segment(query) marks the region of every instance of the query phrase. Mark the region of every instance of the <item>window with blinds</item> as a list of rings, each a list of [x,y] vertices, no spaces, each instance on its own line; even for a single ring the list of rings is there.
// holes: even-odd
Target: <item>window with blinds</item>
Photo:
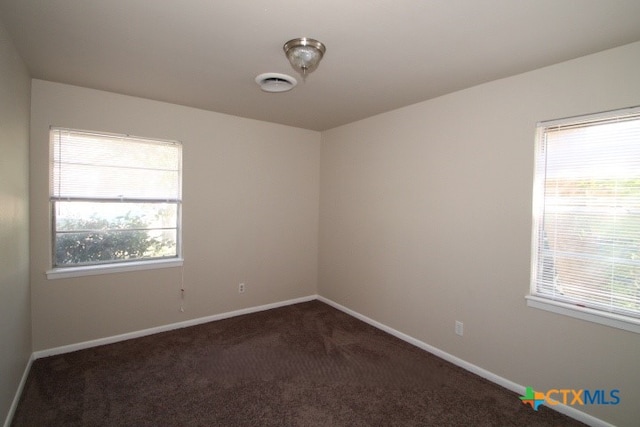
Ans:
[[[534,190],[534,206],[531,295],[537,297],[615,316],[640,319],[640,108],[636,107],[617,111],[582,117],[539,123],[537,130]]]
[[[55,268],[175,258],[180,257],[181,191],[181,144],[177,142],[58,128],[52,128],[50,132],[50,198],[53,230],[52,263]]]

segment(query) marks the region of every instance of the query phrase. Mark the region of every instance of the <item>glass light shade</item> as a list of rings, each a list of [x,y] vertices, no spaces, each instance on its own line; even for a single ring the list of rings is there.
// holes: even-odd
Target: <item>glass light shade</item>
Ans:
[[[308,38],[299,38],[288,41],[283,47],[283,48],[288,59],[294,69],[303,75],[311,72],[316,69],[326,50],[325,45],[316,40]]]

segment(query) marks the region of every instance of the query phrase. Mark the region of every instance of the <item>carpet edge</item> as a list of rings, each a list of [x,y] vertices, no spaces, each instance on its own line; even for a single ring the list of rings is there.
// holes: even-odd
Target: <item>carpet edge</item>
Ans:
[[[442,350],[346,307],[330,299],[317,294],[305,296],[279,302],[246,308],[188,320],[108,337],[33,352],[30,358],[4,424],[5,427],[10,425],[18,403],[32,363],[37,359],[71,352],[132,339],[220,320],[310,301],[317,300],[345,313],[410,344],[464,369],[502,387],[519,394],[524,394],[525,387],[478,366],[468,362]],[[567,405],[559,404],[550,409],[593,427],[616,427],[600,419]]]
[[[33,352],[32,359],[35,360],[46,357],[68,353],[76,351],[127,340],[188,327],[210,322],[258,312],[300,303],[312,301],[318,299],[318,295],[313,294],[306,296],[283,301],[245,308],[217,314],[164,325],[107,337],[52,348]]]
[[[370,318],[360,313],[346,307],[328,298],[318,295],[316,299],[391,335],[464,369],[485,379],[520,395],[524,395],[526,387],[516,383],[478,366],[457,357],[440,349]],[[614,425],[570,406],[559,403],[549,409],[553,410],[590,426],[595,427],[615,427]]]
[[[34,353],[32,353],[29,358],[26,365],[22,376],[15,393],[14,398],[10,406],[6,417],[3,426],[6,427],[10,427],[23,391],[34,360],[35,360]]]

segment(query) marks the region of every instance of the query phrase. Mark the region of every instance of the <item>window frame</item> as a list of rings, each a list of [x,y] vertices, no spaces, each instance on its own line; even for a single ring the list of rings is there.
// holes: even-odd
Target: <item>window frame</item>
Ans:
[[[73,129],[55,126],[51,126],[49,130],[49,148],[50,152],[48,181],[50,189],[48,202],[49,208],[49,239],[50,243],[49,258],[50,269],[45,272],[48,279],[57,279],[145,270],[178,267],[183,266],[182,221],[182,190],[183,170],[182,166],[183,148],[181,141],[133,136],[133,135]],[[88,135],[94,135],[98,137],[124,139],[132,142],[173,145],[178,147],[178,155],[177,198],[169,200],[158,198],[141,199],[131,198],[121,198],[114,202],[139,203],[164,203],[175,204],[176,226],[175,231],[176,246],[175,255],[147,258],[141,258],[126,260],[114,260],[84,264],[64,265],[56,265],[55,261],[56,251],[56,237],[57,233],[56,224],[55,203],[73,201],[96,203],[113,203],[114,200],[99,197],[63,198],[54,195],[52,188],[53,173],[51,168],[55,165],[52,157],[54,132],[65,132],[65,131]]]
[[[636,317],[585,306],[583,304],[553,299],[538,291],[538,284],[536,280],[536,275],[539,269],[538,246],[542,244],[541,223],[544,217],[543,209],[545,198],[544,192],[546,176],[538,162],[547,161],[547,155],[543,150],[545,143],[544,138],[546,129],[561,126],[577,125],[601,121],[609,121],[613,118],[640,114],[640,106],[630,107],[593,114],[563,118],[554,120],[539,122],[536,127],[532,219],[531,264],[529,293],[525,297],[527,306],[538,309],[636,333],[640,333],[640,317]]]

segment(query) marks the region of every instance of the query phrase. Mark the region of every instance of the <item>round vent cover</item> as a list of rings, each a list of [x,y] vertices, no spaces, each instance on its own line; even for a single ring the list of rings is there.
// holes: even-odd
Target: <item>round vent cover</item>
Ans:
[[[277,73],[265,73],[258,75],[255,79],[256,83],[260,86],[263,91],[275,93],[288,91],[294,88],[297,84],[297,80],[289,75]]]

